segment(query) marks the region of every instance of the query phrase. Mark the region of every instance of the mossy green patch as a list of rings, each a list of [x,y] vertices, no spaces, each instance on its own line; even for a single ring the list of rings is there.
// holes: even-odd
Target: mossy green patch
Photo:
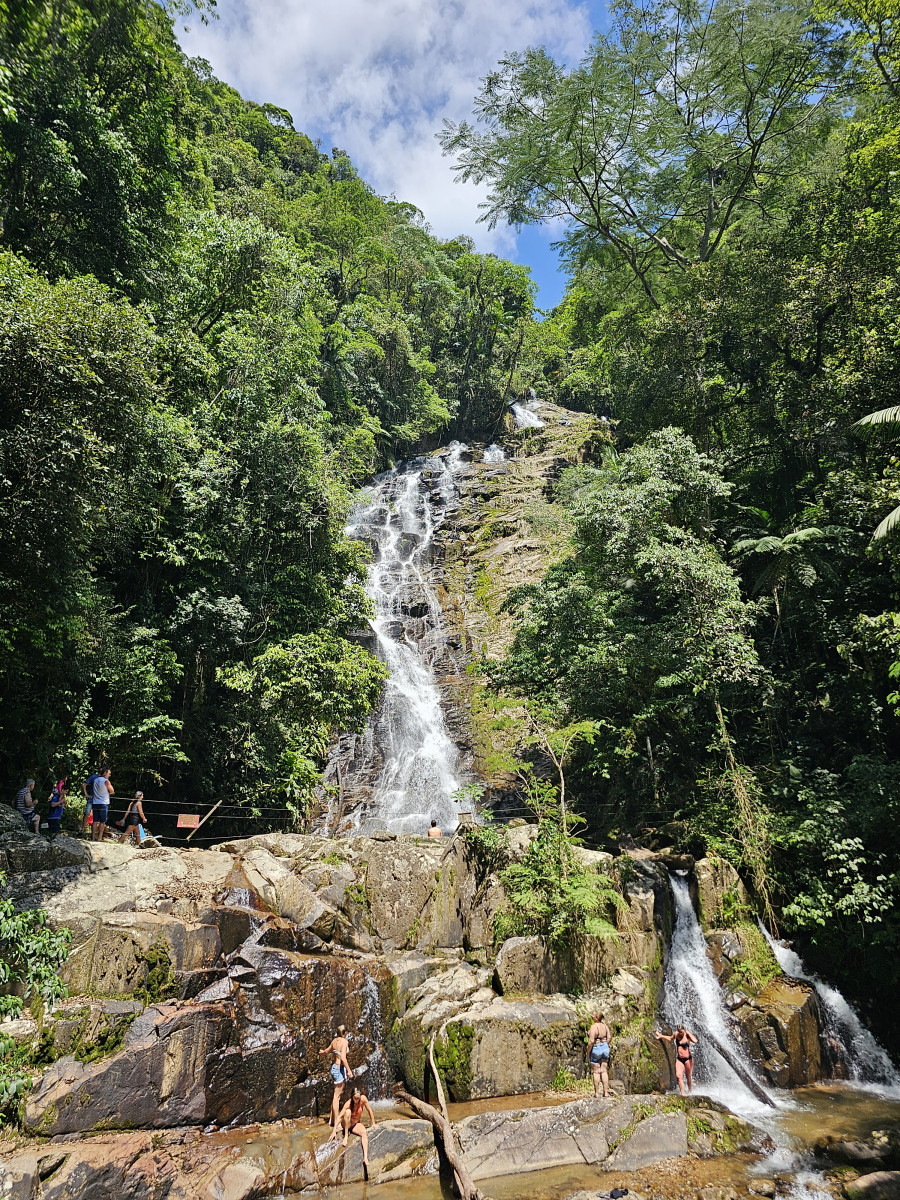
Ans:
[[[443,1036],[435,1042],[435,1061],[445,1086],[451,1097],[458,1102],[470,1099],[472,1078],[471,1069],[471,1059],[475,1032],[473,1026],[454,1022],[445,1027]]]
[[[140,957],[148,970],[143,982],[133,993],[134,997],[143,1001],[148,1005],[177,997],[180,989],[173,968],[168,948],[164,942],[159,941],[150,946]]]
[[[739,958],[733,961],[733,968],[743,988],[751,994],[755,994],[762,990],[772,980],[781,976],[782,972],[772,951],[759,929],[754,923],[747,921],[734,925],[735,932],[739,935],[746,952]]]

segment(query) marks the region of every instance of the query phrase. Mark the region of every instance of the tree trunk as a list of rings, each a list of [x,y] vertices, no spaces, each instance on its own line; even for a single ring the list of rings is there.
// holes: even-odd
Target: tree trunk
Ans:
[[[441,1114],[438,1110],[408,1093],[400,1084],[394,1088],[394,1098],[410,1106],[417,1116],[432,1122],[436,1140],[442,1148],[453,1170],[457,1188],[462,1200],[486,1200],[483,1194],[477,1187],[471,1178],[456,1140],[455,1132],[452,1123]]]
[[[773,1108],[778,1107],[760,1085],[718,1038],[706,1029],[703,1036],[708,1040],[731,1067],[745,1085],[760,1101]]]

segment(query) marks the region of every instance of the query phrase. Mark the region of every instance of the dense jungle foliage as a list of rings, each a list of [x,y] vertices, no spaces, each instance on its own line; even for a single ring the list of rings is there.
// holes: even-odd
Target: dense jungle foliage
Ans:
[[[851,0],[838,8],[772,2],[622,3],[582,64],[566,71],[539,49],[511,55],[483,83],[473,124],[446,127],[442,138],[463,176],[489,184],[491,220],[563,220],[572,281],[563,303],[528,335],[525,365],[538,392],[607,417],[616,435],[605,461],[565,472],[555,496],[576,522],[572,555],[511,599],[522,623],[512,652],[493,674],[498,685],[533,700],[554,722],[593,721],[570,773],[578,804],[599,834],[661,825],[683,850],[714,849],[736,863],[784,932],[803,935],[812,962],[861,998],[873,997],[896,1042],[900,877],[900,637],[898,547],[888,515],[900,497],[896,444],[900,377],[900,9],[893,0]]]
[[[222,795],[301,810],[312,796],[330,734],[365,717],[379,693],[384,670],[350,638],[365,612],[360,548],[343,537],[352,491],[376,470],[447,427],[482,423],[500,406],[532,312],[533,289],[526,269],[474,252],[471,242],[436,240],[413,206],[375,196],[340,150],[323,155],[280,108],[250,103],[179,52],[168,15],[150,0],[28,0],[0,7],[0,515],[4,545],[0,563],[0,748],[8,790],[35,774],[41,786],[67,771],[76,783],[100,761],[111,763],[119,793],[137,785],[196,800]]]

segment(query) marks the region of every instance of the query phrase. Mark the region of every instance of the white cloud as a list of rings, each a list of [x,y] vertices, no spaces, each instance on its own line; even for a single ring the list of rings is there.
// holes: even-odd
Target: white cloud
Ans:
[[[463,232],[475,237],[480,248],[510,252],[515,241],[511,229],[489,231],[477,222],[480,188],[454,183],[450,160],[443,158],[434,136],[445,116],[457,121],[469,116],[479,81],[506,51],[542,44],[567,63],[580,60],[592,35],[586,4],[571,0],[220,0],[220,19],[205,27],[197,23],[181,38],[185,52],[208,59],[217,75],[253,100],[271,102],[290,110],[297,128],[322,139],[324,150],[336,145],[347,151],[365,179],[378,191],[417,204],[437,235],[448,237]]]

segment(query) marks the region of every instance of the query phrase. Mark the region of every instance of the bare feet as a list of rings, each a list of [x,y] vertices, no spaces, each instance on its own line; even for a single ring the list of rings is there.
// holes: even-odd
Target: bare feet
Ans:
[[[348,1140],[345,1138],[342,1143],[342,1146],[345,1147],[348,1145]]]

